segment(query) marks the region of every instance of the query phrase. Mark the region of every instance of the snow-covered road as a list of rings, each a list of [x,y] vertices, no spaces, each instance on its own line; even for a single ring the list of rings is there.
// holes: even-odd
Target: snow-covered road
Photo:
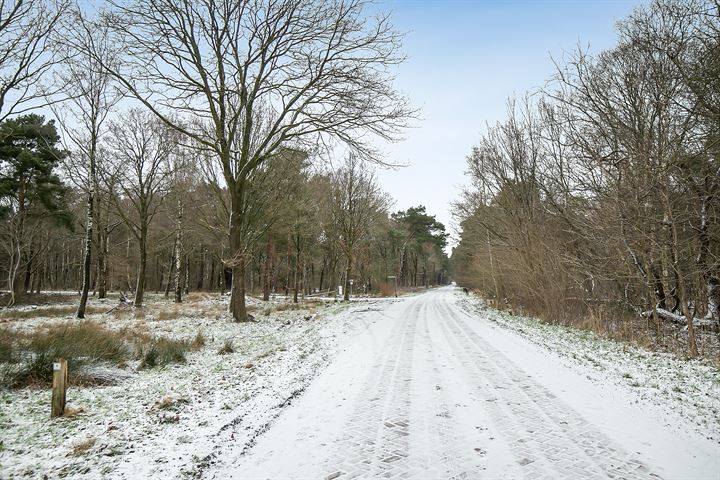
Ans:
[[[552,354],[464,309],[459,290],[448,286],[378,308],[378,319],[349,341],[342,353],[248,450],[241,445],[220,454],[217,462],[205,475],[216,478],[419,478],[631,478],[719,478],[720,460],[716,444],[688,430],[675,428],[635,403],[621,389],[589,380],[588,376],[564,366]]]

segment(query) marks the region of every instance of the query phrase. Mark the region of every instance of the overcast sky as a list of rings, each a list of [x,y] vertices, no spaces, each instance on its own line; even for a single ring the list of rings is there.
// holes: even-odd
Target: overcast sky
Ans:
[[[543,85],[553,72],[551,57],[558,58],[581,42],[595,51],[613,46],[615,42],[615,23],[630,13],[642,0],[557,0],[541,1],[385,0],[384,5],[391,10],[395,27],[406,33],[404,48],[410,58],[399,70],[397,85],[421,110],[422,119],[416,128],[408,131],[403,142],[384,147],[390,162],[410,164],[396,171],[379,171],[382,187],[396,199],[396,210],[422,204],[446,226],[451,224],[450,203],[458,197],[460,187],[464,182],[465,158],[487,124],[503,119],[507,97],[514,94],[521,96],[528,90]]]

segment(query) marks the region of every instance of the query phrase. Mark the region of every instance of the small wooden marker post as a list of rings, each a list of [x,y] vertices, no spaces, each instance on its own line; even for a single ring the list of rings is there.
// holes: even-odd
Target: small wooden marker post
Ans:
[[[51,407],[51,418],[59,417],[64,415],[66,400],[67,377],[68,373],[67,364],[66,360],[59,358],[54,361],[53,366],[52,400]]]

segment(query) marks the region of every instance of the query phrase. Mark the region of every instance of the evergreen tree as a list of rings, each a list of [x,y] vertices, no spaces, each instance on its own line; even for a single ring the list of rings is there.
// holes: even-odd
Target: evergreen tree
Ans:
[[[71,228],[71,217],[66,207],[65,199],[67,190],[55,172],[59,162],[68,154],[58,147],[59,137],[53,121],[46,122],[43,116],[31,114],[0,122],[0,217],[3,221],[2,237],[8,258],[8,286],[11,291],[11,303],[15,302],[17,295],[27,290],[32,270],[32,261],[38,250],[33,239],[43,222],[50,219]],[[22,263],[25,267],[25,283],[17,282],[17,274]]]

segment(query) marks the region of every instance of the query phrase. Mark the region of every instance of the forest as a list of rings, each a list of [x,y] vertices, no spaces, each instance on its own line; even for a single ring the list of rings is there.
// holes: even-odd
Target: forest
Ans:
[[[76,316],[83,319],[89,295],[102,299],[111,291],[140,308],[146,292],[160,293],[178,303],[190,291],[230,292],[230,310],[235,321],[246,320],[245,294],[269,298],[272,293],[299,299],[311,295],[396,294],[398,289],[447,283],[446,228],[421,206],[396,211],[393,199],[378,186],[376,167],[390,164],[370,139],[395,140],[414,113],[407,100],[390,86],[391,67],[401,61],[398,35],[383,16],[365,23],[365,2],[197,2],[179,4],[173,1],[109,3],[96,11],[64,1],[28,0],[2,3],[0,34],[0,261],[4,305],[15,305],[40,292],[75,291],[80,294]]]
[[[127,479],[585,479],[718,479],[720,443],[720,0],[527,1],[405,0],[47,0],[0,0],[0,478]],[[546,60],[547,48],[568,48],[568,38],[589,41]]]
[[[508,100],[507,119],[489,127],[467,157],[467,174],[471,183],[453,209],[461,228],[460,241],[452,256],[452,273],[459,283],[476,288],[500,306],[526,312],[555,323],[579,326],[662,348],[675,344],[691,358],[701,353],[717,354],[717,329],[720,323],[720,10],[718,2],[697,0],[660,0],[639,8],[619,23],[617,45],[597,53],[582,45],[555,61],[555,73],[542,87]]]

